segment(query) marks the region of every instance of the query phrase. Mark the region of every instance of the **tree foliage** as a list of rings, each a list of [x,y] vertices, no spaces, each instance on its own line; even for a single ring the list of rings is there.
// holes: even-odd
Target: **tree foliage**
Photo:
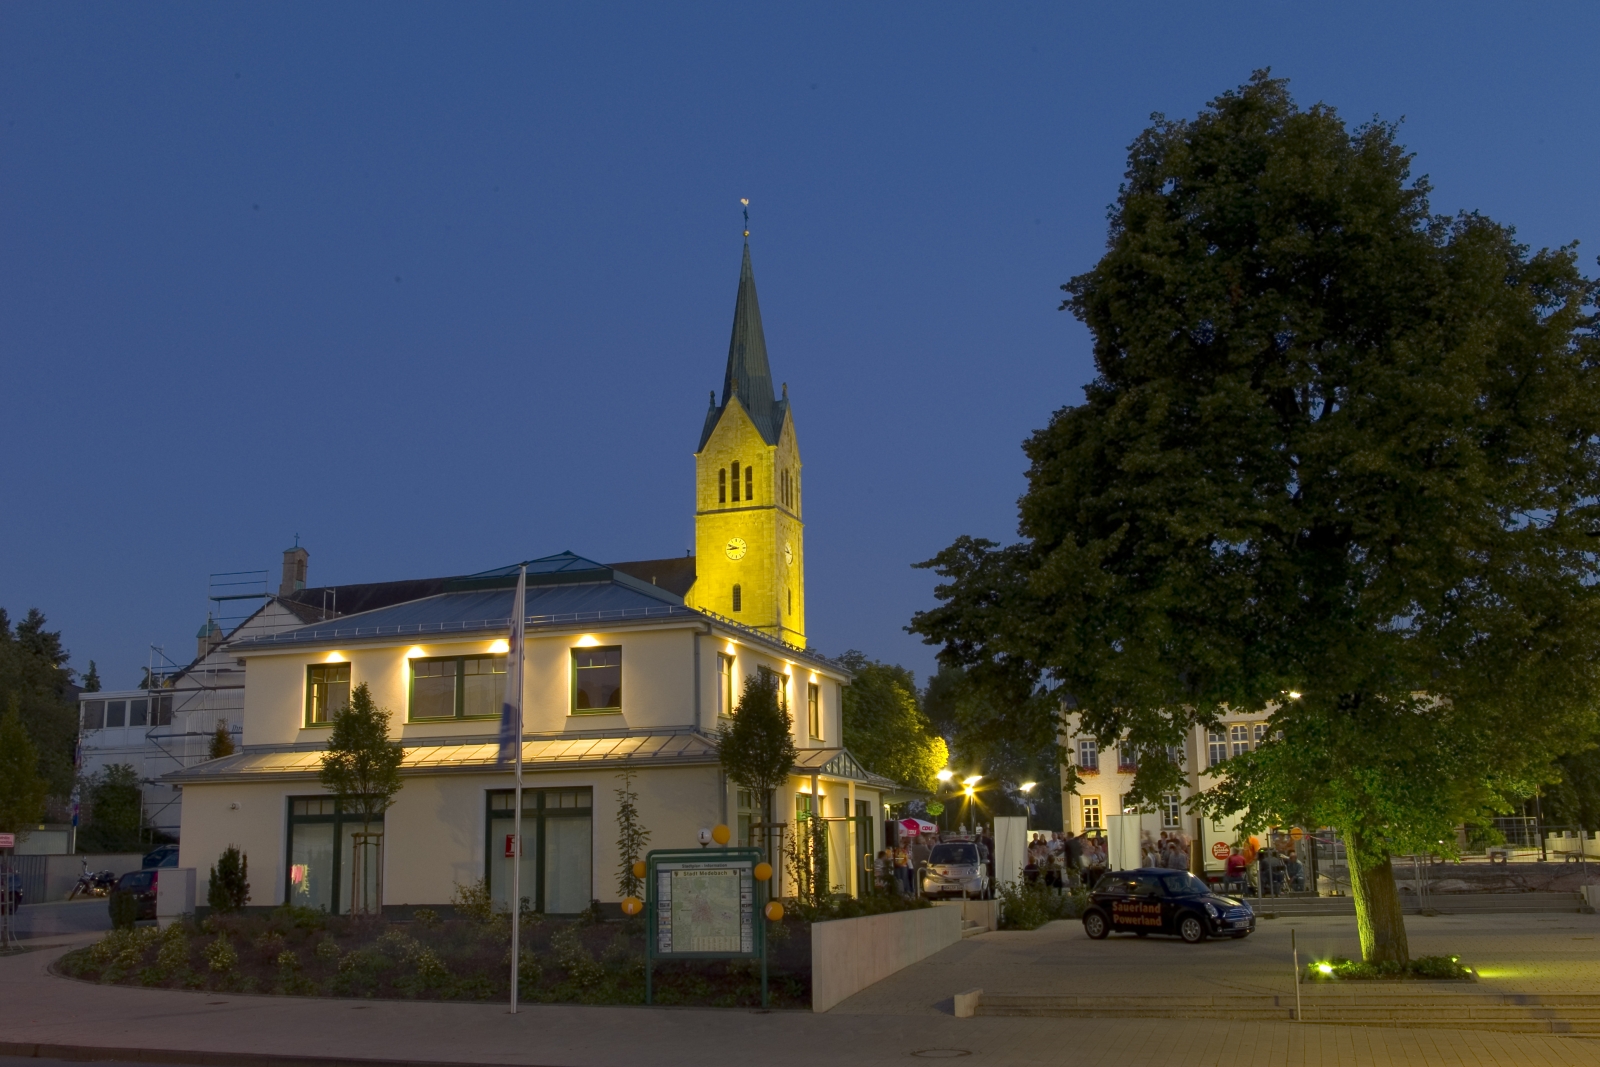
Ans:
[[[228,722],[222,719],[218,724],[208,742],[208,759],[216,759],[234,754],[235,748]]]
[[[644,825],[639,810],[639,798],[634,786],[635,773],[631,768],[616,775],[622,784],[615,790],[618,806],[616,819],[617,823],[618,878],[617,887],[619,897],[625,898],[631,896],[644,898],[644,880],[634,873],[633,865],[644,858],[651,833]]]
[[[772,791],[789,780],[798,753],[793,738],[793,720],[780,698],[777,676],[759,672],[746,678],[739,702],[730,721],[718,726],[718,748],[721,765],[729,780],[750,791],[759,799],[764,823],[772,823]]]
[[[843,737],[845,746],[869,769],[912,788],[930,790],[935,787],[934,773],[945,766],[949,755],[945,739],[936,732],[923,710],[914,675],[903,667],[876,662],[857,650],[848,650],[837,659],[856,676],[843,693]]]
[[[207,901],[213,912],[225,913],[241,911],[250,899],[247,856],[235,846],[229,845],[220,856],[218,862],[210,870]]]
[[[399,770],[404,758],[404,749],[389,740],[390,711],[375,704],[366,683],[362,683],[352,692],[348,706],[335,716],[319,775],[322,785],[338,798],[344,813],[361,816],[364,832],[370,832],[371,823],[385,812],[402,786]]]
[[[1436,217],[1391,124],[1375,122],[1350,130],[1329,106],[1296,107],[1284,82],[1259,74],[1190,120],[1157,119],[1133,144],[1103,258],[1067,285],[1065,304],[1093,333],[1097,373],[1082,404],[1061,409],[1024,446],[1031,463],[1017,545],[963,537],[929,563],[943,576],[939,607],[916,616],[914,628],[980,681],[1077,703],[1081,726],[1104,742],[1165,749],[1232,708],[1271,712],[1269,742],[1229,762],[1199,803],[1210,812],[1242,812],[1248,825],[1294,822],[1338,827],[1351,847],[1364,956],[1404,961],[1408,952],[1387,856],[1449,845],[1455,825],[1501,809],[1555,774],[1551,761],[1594,734],[1600,625],[1594,537],[1600,530],[1600,409],[1593,285],[1578,272],[1572,248],[1529,253],[1508,228],[1478,214]],[[1144,760],[1134,791],[1145,801],[1175,790],[1182,770],[1165,760]]]
[[[0,608],[0,707],[8,707],[12,697],[16,700],[20,719],[37,751],[39,773],[46,781],[50,795],[64,798],[71,792],[75,778],[74,759],[78,729],[76,705],[71,698],[71,672],[66,666],[70,655],[62,645],[60,632],[48,630],[45,615],[33,608],[14,628],[5,610]]]
[[[80,847],[85,851],[137,851],[145,844],[142,783],[133,767],[126,764],[112,764],[86,779],[87,817],[79,834]]]
[[[0,719],[0,831],[18,833],[23,836],[43,818],[48,785],[38,772],[38,754],[22,723],[18,709],[19,697],[14,693],[9,696],[7,709]]]

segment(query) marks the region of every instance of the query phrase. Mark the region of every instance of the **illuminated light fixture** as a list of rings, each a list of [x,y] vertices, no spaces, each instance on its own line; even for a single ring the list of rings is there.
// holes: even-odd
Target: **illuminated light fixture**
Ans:
[[[947,768],[938,770],[935,776],[938,781],[943,782],[949,782],[953,777],[953,772]]]
[[[982,779],[982,775],[971,775],[963,780],[963,785],[969,789]]]
[[[970,797],[974,796],[974,787],[970,784],[966,784],[963,790],[966,796]]]
[[[1031,781],[1020,784],[1019,788],[1022,792],[1027,793],[1037,786],[1038,783]]]
[[[1287,694],[1290,700],[1297,700],[1301,698],[1302,694],[1298,691],[1294,690],[1290,690]]]
[[[734,655],[735,651],[735,646],[732,641],[728,641],[725,646],[725,653],[728,655]]]
[[[329,652],[326,657],[325,662],[334,663],[345,662],[344,656],[337,652]]]
[[[494,653],[509,653],[509,642],[505,639],[500,639],[491,643],[489,647],[489,652]]]
[[[1327,963],[1319,963],[1317,966],[1317,970],[1324,975],[1331,975],[1333,972],[1333,967]]]
[[[405,658],[417,658],[425,656],[424,650],[418,646],[413,646],[405,652]]]
[[[599,644],[598,640],[592,635],[582,635],[576,643],[578,647],[594,647]]]

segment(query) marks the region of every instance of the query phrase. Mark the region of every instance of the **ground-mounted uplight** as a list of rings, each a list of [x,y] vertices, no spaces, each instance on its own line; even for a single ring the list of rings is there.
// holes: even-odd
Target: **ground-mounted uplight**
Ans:
[[[1327,963],[1319,963],[1316,968],[1322,975],[1332,975],[1334,970],[1331,964]]]

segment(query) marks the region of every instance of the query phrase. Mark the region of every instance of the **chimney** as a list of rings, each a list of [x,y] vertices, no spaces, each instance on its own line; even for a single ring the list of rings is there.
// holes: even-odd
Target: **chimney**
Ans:
[[[298,546],[298,538],[296,538],[296,546],[283,552],[283,562],[282,577],[278,596],[287,597],[300,590],[306,588],[307,568],[309,553],[305,548]]]
[[[224,641],[225,637],[221,627],[209,614],[207,620],[197,633],[197,660],[205,658],[210,652]]]

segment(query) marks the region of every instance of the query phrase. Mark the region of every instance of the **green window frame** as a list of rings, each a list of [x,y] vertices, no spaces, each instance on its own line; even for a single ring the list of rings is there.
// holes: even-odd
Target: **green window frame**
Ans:
[[[533,911],[549,915],[552,905],[565,907],[554,914],[579,914],[594,898],[593,841],[593,787],[566,787],[523,790],[522,835],[523,879],[519,890]],[[485,873],[492,899],[503,905],[509,904],[509,866],[507,854],[516,794],[510,790],[491,790],[486,792],[485,848]],[[583,848],[584,829],[578,822],[587,823],[587,848]],[[566,859],[568,869],[558,870],[556,861]]]
[[[815,740],[823,739],[820,694],[820,686],[816,683],[808,683],[807,695],[808,705],[808,714],[810,737]]]
[[[717,653],[718,669],[718,714],[722,717],[731,717],[737,705],[734,681],[735,677],[735,658],[725,653]]]
[[[505,655],[482,654],[448,657],[419,657],[408,660],[408,722],[426,722],[493,718],[499,716],[504,698],[509,658]]]
[[[620,645],[575,648],[571,650],[571,714],[614,714],[622,711],[622,650]]]
[[[333,719],[339,711],[348,706],[351,688],[351,665],[347,662],[312,664],[307,667],[305,722],[308,727],[331,726]]]
[[[331,914],[349,914],[351,910],[351,866],[355,859],[352,836],[363,829],[362,815],[344,811],[343,802],[330,795],[288,796],[288,808],[284,896],[286,902],[302,906],[325,909]],[[378,814],[367,824],[372,832],[383,833],[385,816]]]

